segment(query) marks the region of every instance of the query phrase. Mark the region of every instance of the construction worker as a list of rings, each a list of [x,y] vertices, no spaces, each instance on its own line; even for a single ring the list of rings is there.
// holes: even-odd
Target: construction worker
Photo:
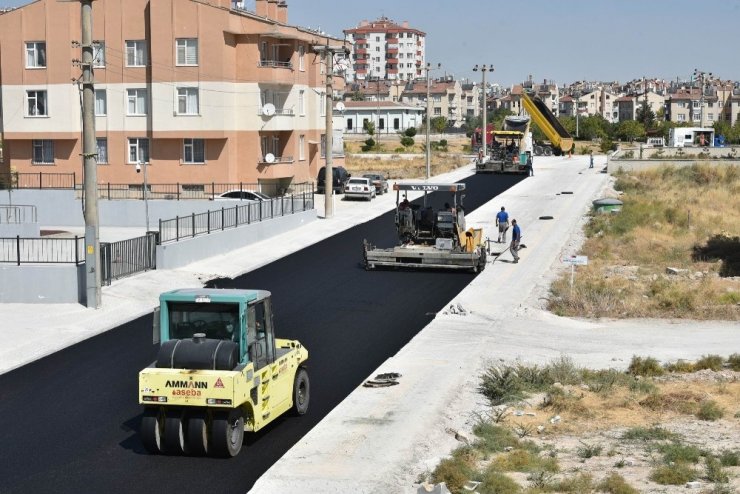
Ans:
[[[594,166],[594,162],[593,151],[591,151],[590,154],[590,164],[589,168],[593,168]]]
[[[506,243],[506,233],[509,227],[509,216],[502,205],[500,212],[496,216],[496,224],[498,228],[498,238],[497,243]]]
[[[518,263],[519,259],[518,251],[520,246],[521,236],[521,230],[514,218],[512,221],[513,228],[512,235],[512,239],[510,249],[514,258],[514,263]]]

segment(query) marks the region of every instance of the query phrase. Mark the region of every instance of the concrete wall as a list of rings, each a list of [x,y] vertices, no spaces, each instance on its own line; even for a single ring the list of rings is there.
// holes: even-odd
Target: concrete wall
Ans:
[[[20,266],[0,264],[0,303],[85,303],[85,277],[84,265],[26,265]]]
[[[627,171],[640,171],[657,168],[662,166],[685,167],[697,164],[706,164],[712,166],[740,166],[740,159],[732,160],[725,159],[721,160],[703,159],[699,160],[695,159],[687,159],[679,160],[675,159],[667,160],[645,159],[610,159],[608,162],[608,171],[612,173],[620,169]]]
[[[84,304],[86,295],[84,273],[85,265],[24,265],[0,264],[0,303],[79,303]],[[204,258],[225,253],[288,231],[316,219],[316,210],[310,210],[214,233],[163,245],[157,247],[157,269],[174,269]]]
[[[81,200],[77,199],[74,190],[44,190],[16,189],[11,192],[10,203],[8,194],[4,193],[0,195],[0,204],[34,204],[37,209],[38,224],[45,228],[52,227],[84,226],[84,220]],[[159,219],[167,220],[188,215],[234,207],[239,205],[239,201],[173,200],[150,199],[148,202],[150,229],[157,230]],[[100,226],[113,227],[143,227],[146,219],[144,200],[98,200]],[[0,229],[0,237],[4,236]]]
[[[157,269],[174,269],[204,258],[203,252],[208,252],[209,256],[223,254],[288,231],[316,219],[316,210],[311,210],[293,214],[218,232],[172,243],[157,246]]]

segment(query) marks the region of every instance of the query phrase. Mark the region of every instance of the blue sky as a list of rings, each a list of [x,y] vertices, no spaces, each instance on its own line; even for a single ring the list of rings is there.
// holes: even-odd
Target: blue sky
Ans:
[[[289,0],[289,23],[321,29],[341,38],[343,29],[355,27],[362,19],[372,20],[384,15],[398,22],[408,20],[411,27],[427,32],[427,60],[435,64],[440,62],[448,74],[480,80],[480,74],[472,71],[474,64],[494,64],[495,72],[487,75],[487,81],[510,85],[524,80],[531,74],[536,82],[547,79],[560,84],[577,80],[625,81],[644,76],[668,79],[688,78],[695,68],[727,79],[740,80],[740,30],[737,26],[740,16],[740,0],[508,0],[446,0]],[[0,0],[0,6],[16,6],[28,3],[24,0]],[[253,8],[254,0],[248,0],[247,7]]]

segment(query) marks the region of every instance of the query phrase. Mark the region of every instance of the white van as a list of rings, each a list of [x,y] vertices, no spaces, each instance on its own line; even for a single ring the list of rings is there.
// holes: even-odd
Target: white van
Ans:
[[[687,127],[676,127],[669,130],[669,141],[668,145],[671,147],[688,147],[692,146],[705,147],[713,147],[715,134],[713,128]]]

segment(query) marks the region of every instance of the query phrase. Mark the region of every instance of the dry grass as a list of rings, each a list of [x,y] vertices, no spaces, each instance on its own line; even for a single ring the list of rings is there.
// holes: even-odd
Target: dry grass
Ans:
[[[696,165],[682,169],[666,167],[634,174],[617,173],[617,190],[622,190],[624,205],[622,213],[611,215],[595,214],[586,227],[587,239],[582,248],[582,254],[589,256],[590,265],[578,268],[572,293],[569,284],[569,273],[565,274],[552,285],[549,309],[560,315],[588,317],[634,318],[639,317],[740,320],[740,171],[735,166],[717,167]],[[687,270],[677,275],[665,274],[668,267]]]

